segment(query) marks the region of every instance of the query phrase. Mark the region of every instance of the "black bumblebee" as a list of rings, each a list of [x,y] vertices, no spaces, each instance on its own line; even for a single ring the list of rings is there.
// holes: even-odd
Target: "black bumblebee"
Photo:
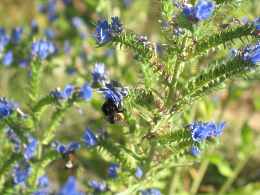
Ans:
[[[114,123],[119,122],[124,120],[123,108],[122,107],[115,104],[112,100],[108,99],[102,106],[102,110],[105,115],[106,115],[107,119],[110,123]]]
[[[102,106],[102,110],[105,115],[106,115],[107,119],[110,123],[114,123],[119,122],[124,120],[124,119],[123,98],[127,95],[127,91],[125,87],[124,89],[117,81],[112,81],[111,83],[107,84],[105,88],[101,89],[104,95],[106,100]]]

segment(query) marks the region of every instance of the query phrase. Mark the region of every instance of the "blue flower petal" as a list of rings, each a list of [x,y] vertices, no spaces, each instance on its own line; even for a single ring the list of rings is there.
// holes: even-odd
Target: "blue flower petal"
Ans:
[[[91,147],[97,145],[97,139],[95,135],[92,131],[91,129],[87,128],[84,133],[83,138],[84,143],[89,147]]]
[[[85,83],[81,88],[79,93],[79,97],[86,101],[90,100],[92,96],[92,90],[91,86],[87,83]]]

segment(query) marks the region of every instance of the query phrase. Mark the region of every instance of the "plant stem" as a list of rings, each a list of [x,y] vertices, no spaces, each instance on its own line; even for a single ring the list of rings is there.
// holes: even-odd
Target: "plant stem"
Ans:
[[[175,173],[173,177],[172,178],[171,184],[170,185],[168,194],[170,195],[175,194],[176,194],[177,189],[178,187],[180,175],[180,168],[176,167],[178,168],[174,169],[175,171]]]
[[[190,195],[195,195],[197,192],[203,179],[209,164],[209,160],[208,159],[204,159],[199,169],[199,173],[195,180],[194,181],[191,188]]]
[[[218,193],[218,195],[222,195],[225,194],[225,193],[230,187],[237,177],[238,175],[244,167],[246,164],[250,156],[249,154],[248,156],[241,160],[240,160],[231,177],[230,176],[221,188]]]

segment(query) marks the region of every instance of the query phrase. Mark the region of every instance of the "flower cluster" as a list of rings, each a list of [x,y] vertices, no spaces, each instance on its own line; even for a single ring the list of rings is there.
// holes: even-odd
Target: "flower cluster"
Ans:
[[[47,176],[46,175],[42,175],[44,176],[39,177],[37,183],[38,190],[37,191],[32,194],[34,195],[48,195],[50,191],[49,186],[49,180]]]
[[[198,142],[200,142],[209,138],[217,137],[221,135],[223,130],[225,126],[225,123],[223,122],[219,123],[209,122],[194,122],[188,126],[191,131],[191,133],[193,141]]]
[[[201,152],[198,144],[199,143],[210,138],[219,137],[222,133],[225,126],[225,123],[223,122],[219,123],[209,122],[194,122],[188,126],[191,132],[191,136],[194,143],[191,148],[190,151],[190,153],[194,156],[198,156],[200,153]]]
[[[3,52],[5,47],[6,47],[10,40],[10,36],[7,34],[4,28],[0,28],[0,50],[1,54]]]
[[[36,154],[36,150],[37,148],[38,142],[35,138],[30,135],[29,137],[28,135],[28,140],[26,146],[25,144],[24,153],[24,159],[28,161],[29,160]]]
[[[79,93],[79,97],[84,100],[87,101],[91,99],[93,91],[91,87],[88,83],[85,83],[80,89]]]
[[[66,155],[70,153],[74,152],[80,148],[80,144],[77,142],[72,142],[66,145],[63,144],[57,141],[55,141],[55,143],[54,141],[52,145],[56,150],[56,151],[63,155]]]
[[[75,87],[71,84],[66,85],[62,91],[60,88],[56,88],[56,89],[50,92],[50,96],[54,97],[56,99],[54,100],[60,101],[64,100],[65,101],[74,96],[74,93],[76,93],[75,95],[78,99],[87,101],[91,99],[92,97],[93,90],[89,84],[88,83],[84,83],[81,87],[81,88],[76,90]]]
[[[10,51],[7,51],[3,57],[2,62],[5,66],[10,66],[12,64],[13,60],[13,51],[9,50]]]
[[[106,70],[105,69],[105,65],[102,63],[96,63],[92,72],[93,84],[94,86],[98,85],[102,85],[100,86],[104,85],[106,80],[107,80]]]
[[[38,8],[38,11],[42,13],[47,14],[48,20],[51,22],[55,21],[58,17],[57,8],[57,0],[48,0],[48,2],[44,4],[40,4]]]
[[[23,161],[20,163],[15,165],[13,171],[13,178],[14,184],[24,185],[26,181],[31,173],[32,170],[30,164],[28,162],[24,161]]]
[[[75,88],[74,87],[73,85],[69,84],[65,86],[63,90],[62,90],[59,88],[58,88],[51,92],[51,96],[52,96],[58,100],[66,100],[71,97],[73,93]]]
[[[127,96],[128,92],[126,88],[120,87],[121,86],[117,83],[114,82],[106,84],[106,87],[100,89],[104,96],[107,101],[110,101],[118,107],[121,105],[124,97]]]
[[[98,180],[90,180],[92,181],[88,181],[90,182],[88,183],[91,188],[96,192],[105,192],[107,190],[107,186],[106,183],[97,181]]]
[[[5,98],[0,97],[0,120],[5,118],[11,115],[16,108],[17,107],[13,102],[9,101]]]
[[[14,27],[12,30],[10,35],[6,32],[4,28],[0,28],[0,46],[1,60],[3,65],[7,67],[14,65],[18,65],[23,68],[27,67],[29,63],[32,59],[32,57],[36,56],[42,60],[55,53],[56,53],[57,49],[51,41],[40,40],[33,43],[29,52],[24,46],[24,42],[31,39],[33,35],[39,31],[37,22],[33,19],[31,26],[31,33],[28,35],[22,27]],[[50,28],[45,29],[45,34],[48,40],[52,39],[54,36],[54,31]],[[24,34],[29,36],[23,36]]]
[[[75,27],[75,28],[78,32],[81,38],[82,39],[86,39],[87,37],[87,28],[84,21],[79,17],[73,17],[71,21],[73,27]]]
[[[55,141],[52,144],[53,148],[58,152],[63,155],[67,155],[71,153],[73,153],[80,148],[80,143],[76,142],[70,142],[70,143],[65,145],[60,143],[61,142]],[[83,143],[89,148],[92,147],[96,146],[98,143],[97,137],[96,136],[90,128],[86,128],[86,129],[82,138]]]
[[[31,51],[31,55],[34,57],[36,57],[40,59],[40,60],[44,60],[45,59],[51,55],[55,53],[56,49],[54,44],[52,42],[45,40],[39,40],[32,43]]]
[[[141,195],[161,195],[161,193],[159,189],[155,188],[149,188],[141,191]]]
[[[255,19],[254,22],[255,29],[256,31],[255,30],[256,34],[255,32],[256,36],[260,36],[260,17],[259,17]]]
[[[22,184],[24,185],[28,178],[31,173],[31,166],[29,162],[36,154],[38,144],[38,140],[33,137],[34,136],[28,135],[27,138],[27,142],[28,143],[24,144],[22,154],[23,152],[23,158],[19,164],[16,164],[13,170],[13,180],[15,184]],[[17,152],[21,152],[21,141],[14,131],[12,129],[8,129],[7,132],[7,136],[10,141],[15,145],[15,151]]]
[[[213,13],[215,8],[215,4],[213,1],[209,0],[200,0],[195,4],[197,5],[193,6],[190,4],[185,4],[183,7],[183,13],[189,20],[194,21],[199,21],[208,19]]]
[[[14,145],[14,151],[18,153],[20,151],[21,147],[21,141],[17,135],[14,131],[13,129],[9,128],[7,128],[6,131],[6,136],[10,142]]]
[[[2,57],[2,64],[6,66],[10,66],[14,61],[14,54],[13,50],[11,50],[9,46],[16,47],[20,42],[22,38],[23,30],[23,28],[19,27],[15,27],[17,28],[13,28],[10,36],[7,34],[4,28],[0,28],[0,53],[3,54]],[[6,50],[8,51],[5,51]]]
[[[247,48],[246,46],[242,52],[242,59],[246,61],[250,61],[252,63],[256,65],[260,63],[260,42],[257,42],[257,43],[253,45],[248,45]]]
[[[112,178],[116,178],[118,173],[119,167],[119,165],[114,163],[112,163],[109,165],[108,172],[108,176]]]
[[[107,20],[102,20],[98,21],[98,23],[96,27],[95,37],[98,44],[103,44],[107,43],[112,40],[113,37],[119,34],[123,31],[123,28],[121,23],[118,17],[111,17],[112,23],[111,21],[111,25]]]
[[[18,44],[20,41],[22,36],[23,30],[23,28],[19,27],[17,27],[13,29],[11,35],[11,40],[14,44]]]

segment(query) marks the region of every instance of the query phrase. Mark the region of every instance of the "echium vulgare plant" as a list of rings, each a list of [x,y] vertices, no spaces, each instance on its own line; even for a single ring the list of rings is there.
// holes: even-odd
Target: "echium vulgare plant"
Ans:
[[[10,33],[4,28],[0,28],[1,72],[16,70],[18,75],[26,72],[27,85],[22,82],[15,85],[23,89],[22,95],[0,97],[0,135],[1,139],[0,154],[0,194],[28,194],[41,195],[52,194],[67,195],[90,194],[137,194],[148,195],[171,194],[181,190],[176,190],[178,179],[170,179],[174,171],[176,176],[183,169],[198,165],[206,153],[210,153],[219,142],[219,138],[229,126],[229,122],[221,119],[215,120],[207,116],[208,120],[196,116],[193,105],[204,100],[207,96],[221,88],[229,81],[252,75],[259,69],[260,59],[260,19],[241,21],[235,18],[229,23],[218,23],[225,9],[238,9],[240,4],[239,0],[212,0],[174,1],[170,0],[152,1],[154,6],[160,8],[159,33],[160,39],[154,41],[129,29],[119,16],[101,17],[94,12],[109,4],[99,1],[48,0],[38,5],[38,14],[46,21],[47,27],[35,19],[31,21],[30,27],[15,27]],[[120,59],[115,60],[113,66],[107,66],[105,59],[117,52],[126,52],[130,60],[133,53],[132,67],[124,67],[120,65]],[[196,194],[203,175],[198,175],[192,186],[188,184],[183,187],[188,194]],[[130,9],[135,0],[123,0],[118,6],[122,9]],[[60,74],[64,68],[68,78],[59,88]],[[123,75],[130,75],[130,71],[137,73],[130,83]],[[119,69],[123,69],[121,77],[116,76]],[[109,48],[106,52],[101,54],[102,48]],[[219,193],[225,193],[227,185]],[[49,79],[54,87],[50,90]],[[72,126],[73,130],[68,130],[68,124]]]

